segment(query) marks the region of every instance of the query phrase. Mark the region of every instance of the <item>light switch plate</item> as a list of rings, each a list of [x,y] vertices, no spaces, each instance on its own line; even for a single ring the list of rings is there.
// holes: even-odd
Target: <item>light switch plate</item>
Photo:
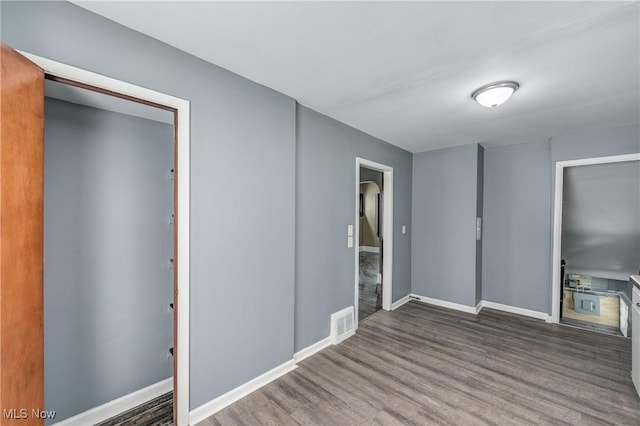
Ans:
[[[353,238],[352,236],[348,236],[348,240],[347,244],[348,248],[352,248],[353,246]]]
[[[403,235],[406,234],[406,227],[404,224],[401,229]]]
[[[481,240],[482,230],[482,219],[480,218],[476,218],[476,240]]]
[[[353,225],[348,225],[348,235],[349,237],[353,236]]]

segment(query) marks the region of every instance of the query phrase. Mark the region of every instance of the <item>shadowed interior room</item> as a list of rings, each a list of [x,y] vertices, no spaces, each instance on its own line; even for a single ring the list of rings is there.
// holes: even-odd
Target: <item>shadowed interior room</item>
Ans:
[[[359,255],[358,272],[359,276],[358,289],[359,293],[358,304],[358,320],[361,321],[382,308],[382,283],[383,229],[382,199],[383,179],[383,173],[378,171],[361,167],[360,172],[359,197],[359,238],[358,251]]]
[[[201,426],[226,425],[637,424],[640,414],[640,1],[514,2],[180,2],[4,1],[0,2],[1,69],[0,188],[0,400],[2,425]]]

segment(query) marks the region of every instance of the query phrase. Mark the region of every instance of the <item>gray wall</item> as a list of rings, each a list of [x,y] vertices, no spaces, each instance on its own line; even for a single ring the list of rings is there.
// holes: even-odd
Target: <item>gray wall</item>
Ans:
[[[476,144],[415,154],[413,164],[413,187],[412,292],[424,296],[470,306],[476,306],[476,246],[475,231],[477,206],[478,152]]]
[[[411,226],[412,154],[299,105],[297,115],[296,234],[295,350],[300,350],[328,336],[330,314],[354,304],[355,274],[354,248],[347,248],[347,226],[354,223],[356,213],[355,206],[355,158],[360,157],[394,167],[394,230],[393,301],[397,300],[411,292]],[[407,235],[401,235],[401,225],[407,225]]]
[[[360,182],[364,182],[371,181],[376,183],[382,191],[382,177],[383,177],[382,173],[365,167],[360,167]]]
[[[550,148],[548,140],[508,146],[485,148],[484,205],[482,296],[484,300],[547,313],[550,290],[550,271],[549,267],[551,240],[551,197],[550,193],[551,183]]]
[[[551,314],[551,294],[552,222],[555,165],[556,161],[636,153],[640,152],[640,131],[638,125],[587,131],[568,135],[555,136],[549,141],[541,141],[508,146],[485,148],[484,217],[485,227],[483,247],[483,299]]]
[[[294,337],[295,123],[295,104],[294,100],[66,2],[3,2],[1,6],[1,35],[4,42],[16,48],[188,100],[191,104],[191,252],[190,408],[195,408],[292,358]],[[269,180],[269,191],[256,191],[255,182]],[[336,203],[332,200],[324,206],[330,207]],[[345,239],[341,229],[340,242]]]
[[[57,421],[69,417],[172,376],[172,361],[166,356],[172,344],[172,316],[167,310],[172,298],[173,278],[168,263],[173,251],[173,234],[169,220],[173,207],[173,186],[169,173],[173,165],[173,126],[47,98],[45,104],[45,246],[44,254],[45,330],[45,399],[47,406],[57,411]]]
[[[553,137],[551,141],[551,154],[552,174],[550,191],[551,195],[551,206],[552,212],[554,207],[555,163],[559,161],[629,154],[640,153],[640,124],[586,131]],[[551,280],[551,270],[552,252],[549,248],[549,276]],[[547,312],[551,313],[552,300],[550,293],[547,304],[548,308]],[[551,234],[553,223],[551,215],[550,222]]]
[[[562,252],[561,257],[566,260],[566,273],[571,273],[611,279],[626,280],[640,270],[640,161],[627,161],[625,162],[568,167],[564,169],[563,185]]]
[[[604,129],[592,130],[576,133],[566,135],[554,136],[551,141],[551,160],[554,165],[556,161],[590,158],[596,157],[636,153],[640,152],[640,128],[638,124]]]

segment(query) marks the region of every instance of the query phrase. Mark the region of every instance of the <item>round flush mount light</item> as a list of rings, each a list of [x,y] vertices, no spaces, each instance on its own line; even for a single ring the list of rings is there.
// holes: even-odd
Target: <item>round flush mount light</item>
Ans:
[[[500,105],[507,101],[511,96],[519,87],[519,83],[512,81],[499,81],[485,85],[475,90],[471,96],[477,103],[485,107],[495,107]]]

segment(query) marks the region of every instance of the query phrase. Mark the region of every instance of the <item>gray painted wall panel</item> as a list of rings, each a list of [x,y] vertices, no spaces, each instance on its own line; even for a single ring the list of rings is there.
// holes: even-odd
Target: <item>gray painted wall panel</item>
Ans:
[[[191,297],[190,408],[195,408],[292,358],[293,350],[295,221],[295,101],[283,95],[66,2],[2,2],[2,41],[16,48],[188,100],[191,104]],[[260,184],[266,180],[269,190],[259,191]]]
[[[470,306],[476,306],[476,248],[475,231],[478,153],[478,147],[474,144],[453,148],[414,154],[413,173],[413,201],[412,292],[424,296]]]
[[[551,207],[553,212],[555,202],[554,197],[555,189],[555,169],[557,161],[570,160],[640,153],[640,124],[631,125],[611,128],[592,130],[554,137],[551,141],[551,154],[552,174],[550,191],[551,195]],[[549,294],[547,305],[550,314],[552,303],[551,294]],[[550,232],[553,233],[553,219],[550,218]],[[552,260],[552,251],[550,247],[549,252],[549,259],[550,265]]]
[[[638,125],[595,130],[554,137],[549,141],[542,141],[516,145],[485,148],[484,212],[485,230],[483,246],[483,299],[551,314],[551,270],[553,223],[552,218],[556,161],[627,154],[640,152],[640,129]],[[523,268],[530,272],[523,274]]]
[[[550,222],[551,214],[550,196],[551,174],[549,141],[542,141],[501,147],[485,148],[483,261],[482,280],[482,296],[484,300],[547,313],[550,290],[550,260],[551,234]]]
[[[355,158],[360,157],[394,167],[394,234],[393,301],[397,300],[410,293],[411,247],[411,220],[412,154],[354,129],[313,111],[303,106],[299,106],[297,115],[296,228],[296,258],[295,351],[300,350],[328,336],[330,314],[354,304],[355,276],[354,248],[347,248],[347,226],[355,222]],[[407,235],[401,235],[401,225],[407,225]]]
[[[172,315],[168,309],[173,290],[173,277],[168,261],[173,255],[173,229],[169,222],[173,207],[173,184],[169,172],[173,165],[173,126],[46,98],[45,108],[45,249],[44,253],[45,327],[45,399],[47,406],[57,411],[56,421],[64,419],[172,376],[172,361],[166,356],[172,344]]]
[[[589,158],[636,153],[640,152],[640,126],[634,125],[603,129],[586,131],[567,135],[554,136],[551,141],[551,160],[553,164],[557,161]]]

